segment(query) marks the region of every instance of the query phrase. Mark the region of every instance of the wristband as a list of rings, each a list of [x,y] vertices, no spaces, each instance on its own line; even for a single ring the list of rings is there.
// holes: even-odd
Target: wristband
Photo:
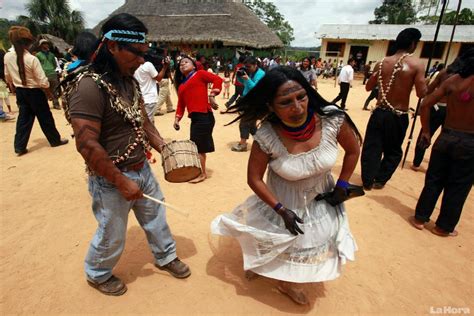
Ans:
[[[283,206],[279,201],[273,208],[278,214],[278,210],[279,212]]]
[[[350,185],[349,182],[342,180],[339,179],[336,184],[336,186],[340,187],[344,189],[347,189],[349,186]]]

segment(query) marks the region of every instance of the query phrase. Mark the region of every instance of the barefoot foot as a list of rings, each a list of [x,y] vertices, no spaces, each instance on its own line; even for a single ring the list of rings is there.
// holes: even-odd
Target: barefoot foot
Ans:
[[[300,305],[304,305],[309,304],[306,294],[304,290],[300,288],[296,288],[295,285],[292,284],[288,282],[280,282],[277,288],[280,292],[286,295],[291,298],[294,302]]]
[[[431,231],[434,234],[443,237],[454,237],[458,236],[458,231],[454,230],[453,232],[448,232],[436,226],[432,228]]]
[[[419,230],[423,230],[424,229],[424,225],[425,223],[416,219],[413,215],[412,217],[410,217],[409,221],[412,226]]]
[[[204,174],[202,174],[197,177],[193,179],[188,181],[190,183],[194,183],[192,184],[198,183],[203,181],[208,177]]]

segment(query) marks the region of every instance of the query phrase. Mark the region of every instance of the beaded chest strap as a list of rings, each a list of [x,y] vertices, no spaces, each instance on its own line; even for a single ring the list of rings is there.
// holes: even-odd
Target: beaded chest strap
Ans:
[[[393,84],[396,74],[403,69],[403,60],[407,57],[413,55],[409,53],[405,53],[399,58],[395,64],[389,81],[386,87],[386,91],[384,88],[382,74],[383,64],[385,57],[381,60],[378,75],[378,82],[381,98],[382,104],[386,106],[385,108],[389,110],[398,115],[402,115],[407,113],[406,111],[402,111],[394,108],[387,99],[387,96]]]
[[[132,126],[135,136],[135,138],[127,146],[123,154],[112,157],[111,158],[114,164],[117,164],[127,160],[138,145],[142,145],[146,155],[151,149],[151,147],[146,136],[143,126],[144,119],[142,115],[143,98],[142,96],[137,81],[133,80],[133,96],[132,103],[129,107],[128,105],[117,90],[109,83],[103,80],[102,76],[88,69],[83,70],[83,71],[76,73],[73,78],[66,78],[66,81],[63,94],[66,101],[68,100],[71,93],[76,90],[81,79],[85,77],[91,77],[99,87],[106,92],[110,107],[123,117],[124,121],[129,122]],[[71,123],[70,110],[68,102],[63,102],[66,119]]]

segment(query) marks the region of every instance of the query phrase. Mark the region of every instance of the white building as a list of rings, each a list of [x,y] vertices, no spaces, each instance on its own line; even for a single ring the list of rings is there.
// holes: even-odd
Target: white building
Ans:
[[[411,27],[418,28],[423,35],[413,55],[427,62],[430,56],[433,45],[434,36],[436,29],[436,25],[399,25],[377,24],[358,25],[342,24],[324,24],[316,33],[316,37],[321,39],[321,46],[320,57],[324,60],[337,58],[342,59],[345,64],[350,57],[354,57],[362,64],[370,61],[375,62],[392,53],[394,42],[399,32],[406,28]],[[468,49],[474,47],[474,25],[457,25],[455,31],[452,44],[449,50],[449,55],[447,59],[447,64],[449,64],[463,52]],[[453,25],[442,25],[440,28],[433,58],[431,65],[437,61],[444,63],[448,52],[448,46],[453,29]]]

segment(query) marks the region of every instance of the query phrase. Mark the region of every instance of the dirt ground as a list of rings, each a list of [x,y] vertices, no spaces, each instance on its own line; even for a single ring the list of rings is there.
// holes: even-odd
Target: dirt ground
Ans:
[[[191,278],[179,280],[156,268],[144,234],[131,212],[128,227],[126,248],[114,272],[126,282],[129,291],[122,297],[107,297],[88,286],[84,278],[83,264],[88,245],[96,228],[87,187],[83,161],[70,137],[71,130],[60,111],[52,110],[60,133],[71,140],[67,146],[50,148],[36,121],[28,146],[29,153],[18,158],[13,152],[14,122],[0,123],[1,164],[0,301],[0,314],[65,314],[268,315],[306,314],[315,315],[392,315],[425,314],[464,308],[474,311],[473,286],[474,196],[472,191],[466,202],[456,238],[440,238],[427,230],[419,231],[410,226],[407,220],[412,215],[424,182],[425,170],[414,172],[409,167],[413,157],[413,143],[404,169],[399,168],[383,190],[368,192],[365,197],[346,202],[351,228],[359,247],[355,261],[347,264],[341,277],[335,281],[306,285],[311,301],[310,306],[298,306],[276,290],[276,280],[262,278],[248,281],[244,278],[240,246],[233,239],[211,235],[209,226],[212,219],[219,214],[230,211],[252,193],[246,183],[246,167],[249,153],[234,153],[229,149],[238,139],[238,126],[223,127],[233,116],[215,113],[216,125],[214,132],[216,151],[208,156],[209,179],[199,184],[165,182],[160,161],[152,166],[168,202],[190,211],[190,216],[186,218],[171,210],[167,211],[168,221],[177,244],[178,254],[192,269]],[[370,112],[360,110],[367,95],[360,80],[349,93],[348,104],[349,113],[363,134]],[[187,139],[189,134],[189,120],[184,118],[180,132],[172,130],[173,114],[157,117],[156,125],[166,140]],[[338,89],[331,80],[319,80],[319,92],[330,101],[337,95]],[[359,164],[350,181],[361,184]],[[342,150],[333,172],[336,178],[341,167],[342,155]],[[428,152],[422,165],[427,168]],[[412,107],[417,104],[412,93]],[[225,101],[219,95],[218,100],[222,105]],[[439,204],[432,219],[437,217]]]

